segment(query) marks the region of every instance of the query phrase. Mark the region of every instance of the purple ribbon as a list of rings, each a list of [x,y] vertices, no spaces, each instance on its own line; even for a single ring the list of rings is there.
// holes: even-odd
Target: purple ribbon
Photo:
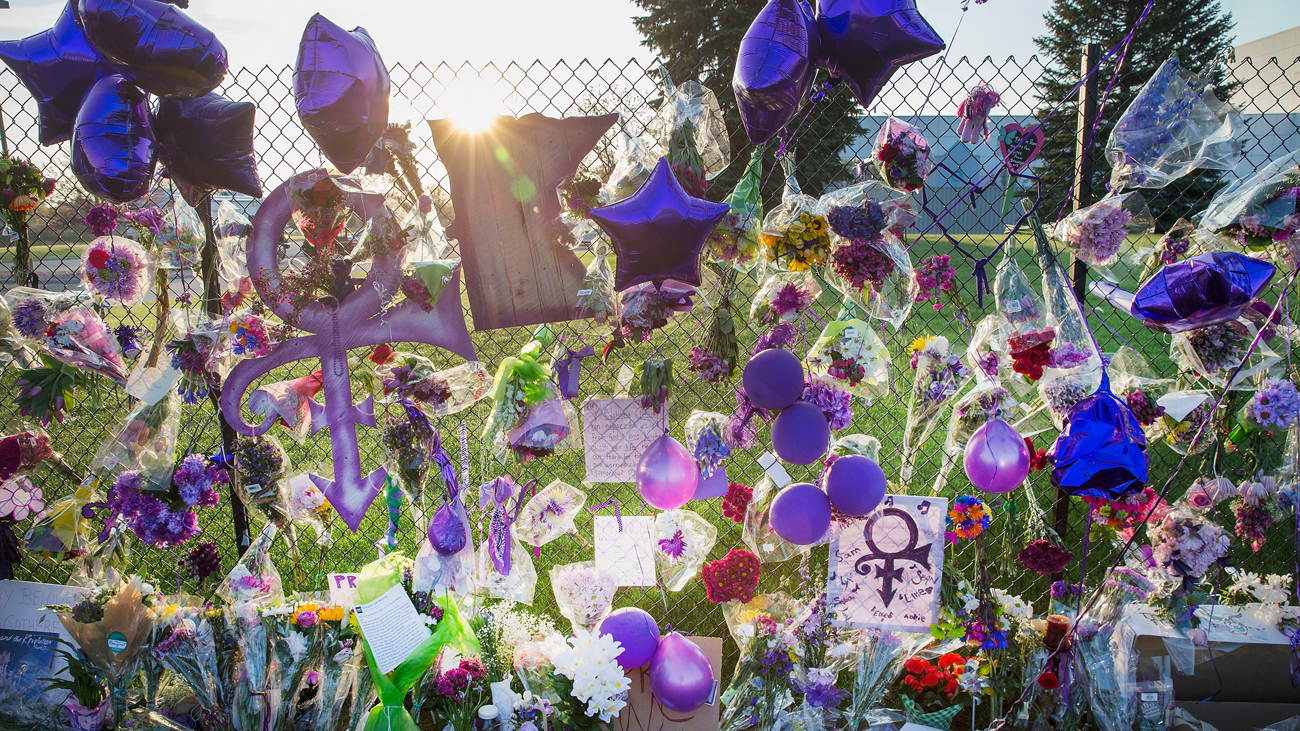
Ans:
[[[578,396],[582,359],[595,356],[594,346],[588,345],[579,350],[565,349],[566,353],[554,363],[553,368],[557,376],[561,398],[567,401]]]
[[[619,506],[616,499],[611,498],[597,505],[588,507],[589,511],[594,514],[603,509],[612,505],[614,509],[618,529],[620,533],[624,530]]]
[[[485,510],[492,505],[492,515],[488,529],[488,551],[497,570],[503,576],[509,575],[511,566],[511,550],[510,527],[519,518],[524,502],[524,497],[530,487],[536,492],[537,479],[531,480],[520,489],[509,476],[502,476],[480,487],[480,508]],[[516,498],[512,516],[507,504],[512,497]]]

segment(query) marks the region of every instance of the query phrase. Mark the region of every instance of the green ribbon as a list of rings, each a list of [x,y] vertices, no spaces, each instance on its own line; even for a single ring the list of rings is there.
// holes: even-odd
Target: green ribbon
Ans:
[[[910,697],[903,696],[903,702],[908,720],[913,723],[929,726],[947,731],[953,719],[964,708],[960,704],[947,707],[938,711],[924,713],[919,711]]]

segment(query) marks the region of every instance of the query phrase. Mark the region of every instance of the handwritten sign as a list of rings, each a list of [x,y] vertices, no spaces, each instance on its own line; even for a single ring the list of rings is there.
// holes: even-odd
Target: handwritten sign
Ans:
[[[619,586],[653,586],[656,582],[656,575],[653,548],[656,544],[652,537],[654,518],[649,516],[622,516],[622,531],[616,518],[611,516],[596,516],[594,522],[595,559],[598,565],[612,574],[617,580]]]
[[[73,639],[53,612],[42,608],[47,605],[58,604],[72,605],[84,599],[90,592],[87,588],[20,581],[0,580],[0,630],[4,630],[4,647],[0,647],[0,659],[8,652],[9,660],[0,660],[0,670],[11,669],[18,656],[11,646],[16,642],[22,642],[32,647],[45,646],[57,638],[72,644]],[[40,668],[38,677],[65,676],[65,660],[51,649],[52,662]],[[22,635],[29,635],[32,639],[22,640],[16,639]]]
[[[1041,126],[1037,126],[1027,129],[1016,123],[1011,123],[1003,126],[1003,132],[998,138],[1001,153],[1005,165],[1011,172],[1019,174],[1037,157],[1044,144],[1044,133]],[[1030,138],[1021,143],[1021,139]]]
[[[636,468],[645,449],[667,431],[668,408],[658,413],[640,406],[636,399],[628,398],[588,399],[583,404],[586,479],[588,483],[634,482]]]
[[[709,660],[713,673],[715,690],[708,704],[688,713],[678,713],[665,708],[658,702],[650,688],[648,666],[627,672],[631,682],[628,704],[609,725],[610,731],[664,731],[669,728],[678,731],[719,731],[721,704],[717,702],[718,688],[722,663],[722,640],[718,638],[692,636],[687,638],[701,648]]]
[[[855,628],[878,628],[895,631],[928,632],[939,611],[947,500],[943,498],[889,495],[875,513],[856,520],[830,543],[830,552],[834,556],[828,581],[828,594],[832,603],[847,596],[837,613],[835,624]]]
[[[328,575],[330,600],[331,604],[342,606],[349,609],[355,606],[358,593],[357,582],[358,573],[332,573]]]

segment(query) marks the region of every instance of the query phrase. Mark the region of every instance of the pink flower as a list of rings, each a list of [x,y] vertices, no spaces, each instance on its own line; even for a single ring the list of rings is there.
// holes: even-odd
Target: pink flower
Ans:
[[[317,613],[312,610],[304,610],[297,613],[295,619],[295,623],[300,627],[305,629],[313,626],[317,623],[318,617]]]

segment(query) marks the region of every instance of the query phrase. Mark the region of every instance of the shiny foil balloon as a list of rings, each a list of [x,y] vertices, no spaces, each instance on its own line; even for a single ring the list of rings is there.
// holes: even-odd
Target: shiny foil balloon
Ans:
[[[642,455],[637,468],[635,480],[640,494],[649,505],[660,510],[673,510],[681,507],[691,500],[697,488],[700,475],[696,460],[685,447],[671,437],[665,434],[650,444]]]
[[[181,99],[197,98],[214,90],[224,79],[228,69],[227,51],[212,31],[199,24],[176,6],[156,0],[78,0],[78,14],[81,26],[88,40],[121,75],[147,92],[164,98]]]
[[[388,125],[390,78],[375,44],[365,29],[358,27],[349,32],[317,13],[310,20],[302,36],[294,76],[295,104],[302,123],[326,157],[343,173],[350,173],[364,162]]]
[[[151,122],[146,94],[122,77],[114,75],[103,78],[94,85],[86,95],[75,123],[71,152],[72,171],[84,188],[95,196],[117,203],[129,203],[147,194],[152,185],[158,154],[158,148]]]
[[[707,656],[699,646],[677,632],[671,632],[661,640],[650,664],[649,674],[651,691],[665,708],[680,713],[688,713],[705,705],[712,693],[714,681],[712,668]]]
[[[171,178],[191,206],[198,206],[203,196],[217,189],[230,190],[256,198],[263,197],[253,145],[256,107],[252,102],[233,102],[213,93],[193,100],[160,100],[154,115],[154,125],[167,175]]]
[[[754,145],[762,144],[784,127],[791,118],[815,77],[820,46],[820,40],[813,11],[805,0],[770,0],[755,18],[741,41],[732,84],[741,118],[749,138]]]
[[[608,206],[593,208],[590,213],[592,219],[610,236],[616,255],[615,290],[620,292],[641,283],[652,282],[658,286],[668,279],[695,286],[700,286],[700,252],[715,226],[730,210],[729,206],[690,196],[677,180],[665,158],[660,158],[649,178],[632,196]]]
[[[913,0],[819,0],[817,4],[822,63],[827,70],[844,81],[864,108],[868,107],[896,70],[907,64],[939,53],[946,46],[936,32],[920,14]]]
[[[1031,459],[1025,439],[1010,425],[1001,419],[993,418],[977,429],[966,444],[964,455],[964,467],[967,475],[974,486],[987,493],[1000,494],[1009,492],[1023,484],[1030,470]]]
[[[1126,311],[1149,327],[1166,333],[1178,333],[1236,319],[1270,285],[1277,267],[1265,261],[1234,252],[1215,252],[1197,255],[1166,266],[1141,285],[1137,293],[1133,294],[1104,281],[1093,281],[1090,286],[1093,293],[1105,298],[1117,308]]]
[[[0,41],[0,57],[15,73],[36,101],[39,115],[39,141],[44,145],[58,144],[71,138],[73,126],[83,97],[97,80],[114,72],[87,40],[77,24],[73,4],[70,0],[51,29],[20,40]]]
[[[1128,405],[1111,393],[1108,376],[1104,375],[1099,390],[1073,407],[1066,427],[1054,444],[1054,467],[1051,474],[1053,484],[1069,495],[1080,497],[1100,497],[1112,500],[1141,490],[1147,481],[1149,460],[1144,433]]]

